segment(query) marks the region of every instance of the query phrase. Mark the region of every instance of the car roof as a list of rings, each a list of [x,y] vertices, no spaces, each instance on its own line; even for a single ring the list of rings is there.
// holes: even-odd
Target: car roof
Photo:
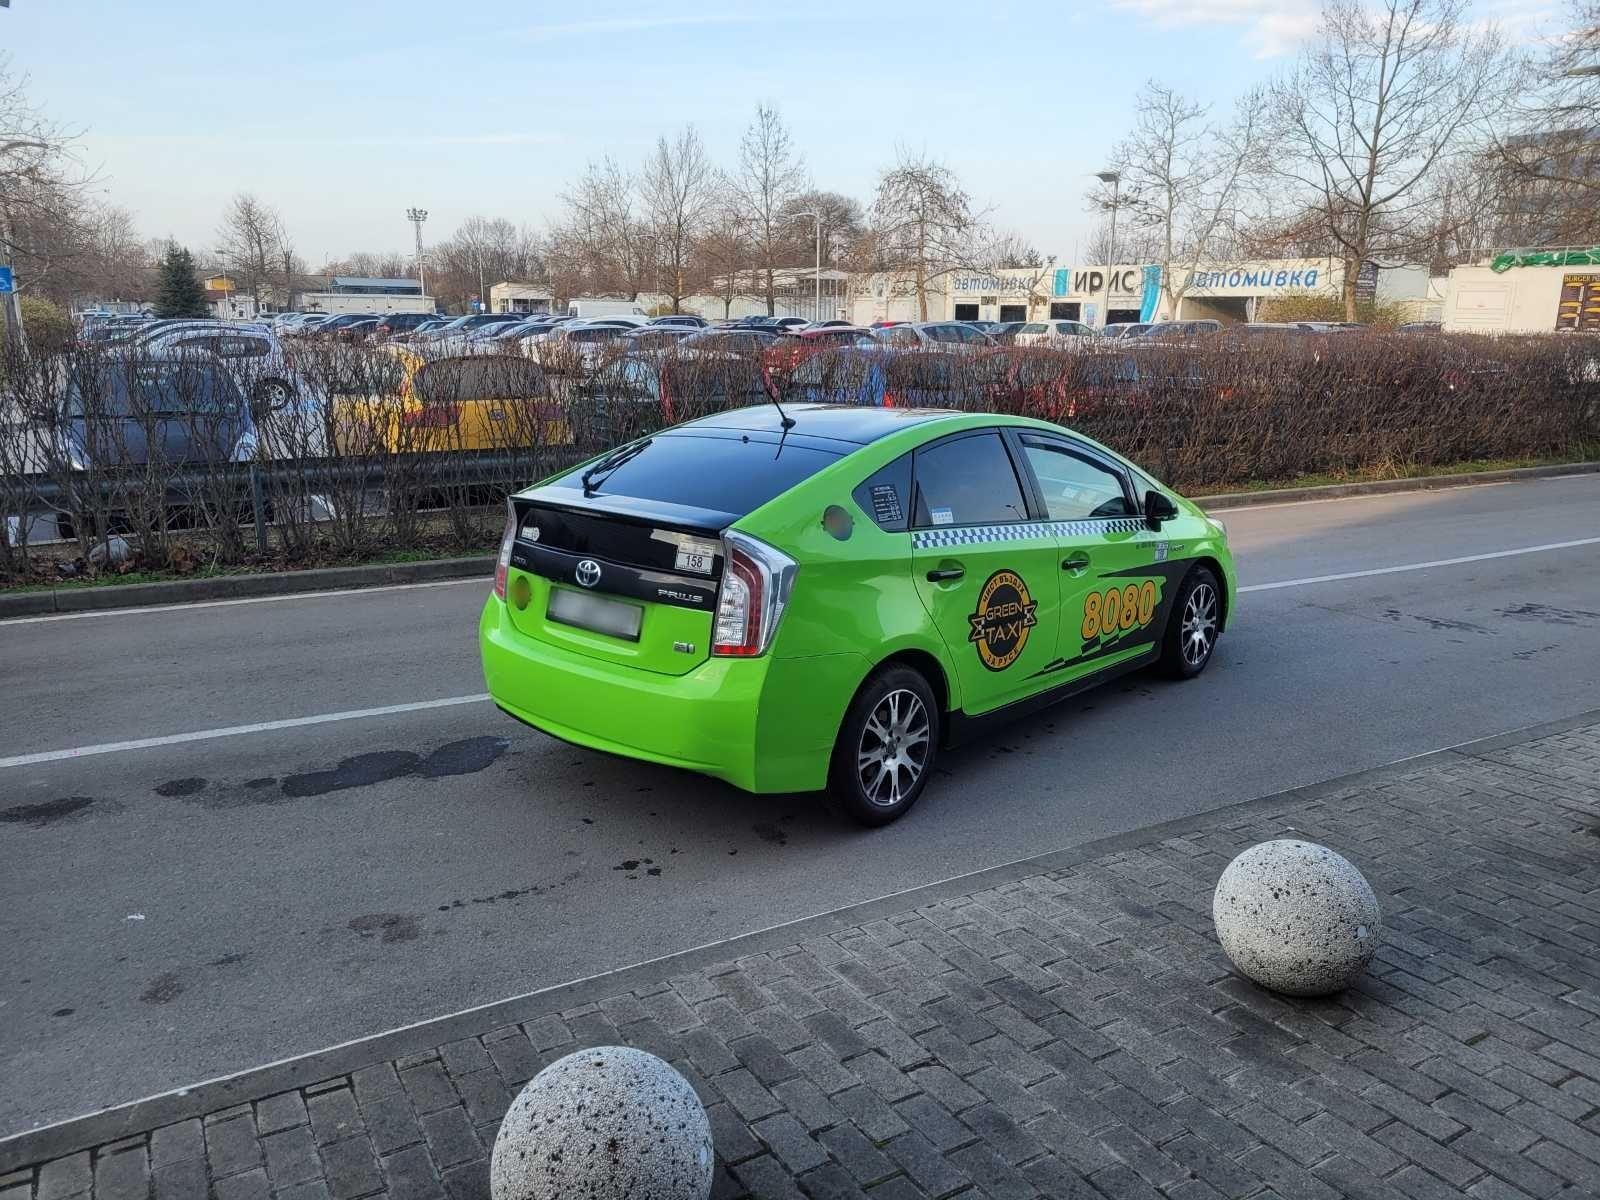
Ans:
[[[951,419],[965,415],[957,410],[896,408],[833,404],[787,405],[780,412],[777,406],[769,404],[716,413],[684,424],[678,429],[713,428],[777,434],[783,434],[783,413],[795,422],[788,432],[865,445],[913,425]]]

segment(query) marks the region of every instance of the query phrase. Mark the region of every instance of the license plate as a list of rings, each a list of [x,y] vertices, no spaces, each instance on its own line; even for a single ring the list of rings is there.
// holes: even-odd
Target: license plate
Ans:
[[[642,609],[637,606],[563,588],[556,588],[551,591],[546,614],[549,620],[631,641],[638,641],[642,620]]]
[[[714,553],[693,550],[680,547],[676,553],[675,566],[678,571],[691,572],[708,575],[713,571]]]

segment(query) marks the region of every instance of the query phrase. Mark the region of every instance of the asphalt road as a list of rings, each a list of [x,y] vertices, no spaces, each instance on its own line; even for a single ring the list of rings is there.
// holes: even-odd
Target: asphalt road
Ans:
[[[14,757],[480,693],[474,630],[484,582],[0,624],[0,1128],[8,1132],[1033,854],[1600,706],[1600,542],[1487,559],[1478,556],[1599,536],[1600,475],[1457,490],[1238,510],[1226,515],[1247,593],[1207,675],[1183,686],[1133,675],[944,758],[942,776],[906,821],[868,834],[832,816],[810,796],[753,797],[709,780],[580,751],[515,725],[483,701],[14,765]],[[1271,588],[1260,585],[1467,557],[1471,562]]]

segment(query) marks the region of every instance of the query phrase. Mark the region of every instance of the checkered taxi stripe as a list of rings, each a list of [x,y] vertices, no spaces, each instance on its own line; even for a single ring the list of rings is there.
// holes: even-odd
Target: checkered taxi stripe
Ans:
[[[1108,533],[1136,533],[1148,529],[1142,518],[1109,518],[1104,519],[1051,522],[1036,522],[922,530],[913,532],[913,546],[917,549],[983,544],[1052,537],[1089,536]]]

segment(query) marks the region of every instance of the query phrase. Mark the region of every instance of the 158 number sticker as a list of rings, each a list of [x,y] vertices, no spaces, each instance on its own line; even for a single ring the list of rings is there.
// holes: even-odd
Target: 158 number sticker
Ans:
[[[1081,635],[1084,640],[1115,637],[1148,625],[1154,615],[1159,600],[1155,581],[1147,580],[1142,584],[1132,584],[1089,593],[1085,598]]]

